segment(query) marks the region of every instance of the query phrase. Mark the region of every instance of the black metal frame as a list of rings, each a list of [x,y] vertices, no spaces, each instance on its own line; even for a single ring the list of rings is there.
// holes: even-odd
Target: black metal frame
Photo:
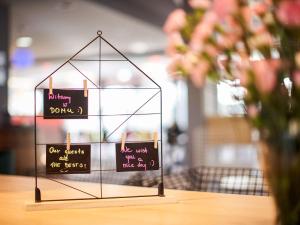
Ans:
[[[143,197],[164,196],[163,173],[163,157],[162,134],[162,90],[160,86],[143,71],[115,47],[102,36],[102,32],[98,30],[97,36],[66,61],[49,75],[40,82],[35,86],[34,95],[34,126],[35,158],[35,202],[52,201],[82,200],[101,199],[128,198]],[[37,117],[44,117],[36,114],[36,93],[38,89],[45,89],[43,88],[39,88],[40,85],[49,78],[66,64],[69,64],[75,69],[84,77],[92,83],[96,87],[87,89],[95,89],[99,90],[99,115],[87,115],[90,116],[95,116],[99,117],[99,126],[100,138],[99,142],[95,142],[73,143],[71,144],[99,144],[99,163],[100,169],[96,171],[100,171],[100,178],[99,182],[100,186],[100,196],[97,196],[84,191],[54,179],[52,179],[46,176],[39,175],[37,159],[37,146],[46,145],[45,143],[37,143]],[[102,126],[101,117],[108,116],[129,116],[114,130],[106,137],[108,138],[116,131],[133,116],[138,115],[152,115],[156,114],[160,115],[160,140],[158,140],[160,144],[160,175],[161,181],[158,186],[158,195],[149,195],[127,196],[120,196],[104,197],[102,194],[102,172],[107,170],[102,170],[102,151],[101,147],[103,143],[117,143],[119,142],[103,141],[101,140],[102,134]],[[157,89],[158,91],[142,105],[131,114],[121,114],[101,115],[101,90],[103,89]],[[133,66],[140,72],[157,86],[157,88],[141,88],[137,87],[129,88],[107,88],[101,86],[101,61],[124,61],[128,62]],[[52,199],[42,200],[41,195],[41,191],[38,186],[38,177],[42,177],[47,179],[53,181],[91,196],[92,197],[86,198],[60,199]],[[99,79],[99,85],[95,84],[91,79],[80,71],[76,66],[72,64],[72,61],[94,61],[99,62],[99,69],[98,73]],[[74,59],[76,56],[91,44],[98,40],[99,40],[99,59],[96,60]],[[152,99],[160,93],[160,113],[146,113],[138,114],[137,112]],[[101,44],[103,40],[107,44],[119,54],[125,59],[123,60],[116,60],[102,59],[101,48]]]

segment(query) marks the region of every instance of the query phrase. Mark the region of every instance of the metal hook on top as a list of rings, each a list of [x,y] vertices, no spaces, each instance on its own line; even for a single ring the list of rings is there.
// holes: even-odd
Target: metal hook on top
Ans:
[[[97,33],[98,36],[101,36],[102,35],[102,31],[100,30],[98,30]]]

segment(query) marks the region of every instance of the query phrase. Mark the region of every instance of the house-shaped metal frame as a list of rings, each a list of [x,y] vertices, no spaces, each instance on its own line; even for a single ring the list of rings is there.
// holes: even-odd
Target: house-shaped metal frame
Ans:
[[[35,86],[34,95],[34,135],[35,147],[34,151],[35,161],[35,202],[48,201],[76,200],[97,199],[102,199],[123,197],[133,197],[164,196],[163,173],[162,129],[162,90],[160,86],[143,71],[108,41],[104,38],[101,31],[97,31],[97,36],[66,61],[49,75]],[[102,140],[102,130],[101,117],[104,115],[101,115],[101,91],[107,88],[102,86],[101,81],[101,62],[106,61],[119,61],[117,60],[102,59],[101,43],[104,43],[109,46],[117,52],[123,59],[140,72],[140,74],[144,76],[156,86],[151,89],[157,89],[157,92],[148,99],[134,111],[130,114],[126,114],[127,118],[121,122],[114,130],[107,135],[106,140],[113,134],[132,117],[138,114],[140,109],[141,109],[155,97],[159,97],[160,111],[161,112],[155,113],[159,115],[159,122],[160,126],[159,137],[160,165],[159,169],[160,177],[160,182],[158,186],[158,190],[156,195],[152,195],[126,196],[114,196],[106,197],[102,195],[102,165],[101,167],[102,160],[101,155],[103,154],[101,145],[108,142]],[[41,87],[41,84],[49,79],[50,77],[67,64],[71,65],[77,71],[94,86],[93,89],[99,90],[99,115],[95,115],[99,117],[99,127],[100,139],[97,143],[99,144],[100,166],[100,178],[99,182],[100,186],[100,196],[95,195],[71,186],[64,183],[63,181],[50,178],[45,175],[40,174],[38,170],[38,147],[46,145],[45,143],[39,143],[37,137],[38,132],[37,125],[37,117],[43,117],[43,115],[37,115],[37,91],[46,88]],[[81,61],[81,59],[75,59],[76,56],[93,43],[99,41],[99,52],[98,59],[92,61],[97,61],[99,64],[99,83],[97,84],[93,81],[72,63],[74,61]],[[90,197],[83,198],[61,199],[63,198],[46,199],[42,199],[42,191],[39,186],[39,178],[48,179],[52,181],[63,185],[85,194]],[[141,89],[138,87],[133,87],[127,89]],[[78,144],[86,144],[84,143],[75,143]],[[117,89],[123,89],[121,88],[114,88]],[[87,59],[82,61],[88,61]]]

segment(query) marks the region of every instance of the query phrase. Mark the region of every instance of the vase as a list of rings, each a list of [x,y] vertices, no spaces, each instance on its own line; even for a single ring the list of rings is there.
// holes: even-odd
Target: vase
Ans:
[[[260,162],[270,191],[274,199],[276,210],[276,225],[300,225],[300,146],[297,146],[297,141],[287,138],[283,141],[280,141],[275,144],[268,142],[269,141],[260,142]]]

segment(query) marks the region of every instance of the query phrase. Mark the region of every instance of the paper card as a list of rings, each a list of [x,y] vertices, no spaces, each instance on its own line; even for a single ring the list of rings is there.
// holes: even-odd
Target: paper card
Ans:
[[[135,171],[139,171],[158,170],[159,168],[159,158],[158,149],[154,149],[154,142],[144,142],[142,143],[127,143],[126,142],[125,147],[122,151],[121,147],[121,143],[117,143],[116,146],[116,164],[117,172]]]
[[[84,90],[69,90],[53,89],[53,95],[49,94],[49,89],[44,89],[44,119],[88,119],[88,97],[84,97]]]
[[[90,173],[90,169],[91,155],[90,151],[91,147],[90,145],[71,145],[69,150],[67,150],[67,145],[46,144],[46,174],[73,174]]]

